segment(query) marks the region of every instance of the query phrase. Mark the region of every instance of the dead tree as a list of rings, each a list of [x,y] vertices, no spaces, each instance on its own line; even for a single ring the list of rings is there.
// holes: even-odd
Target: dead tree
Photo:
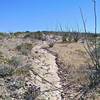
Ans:
[[[94,7],[94,32],[95,30],[94,35],[94,40],[95,40],[93,44],[90,44],[87,36],[85,36],[86,42],[86,47],[84,44],[84,46],[92,61],[95,69],[91,70],[90,79],[90,84],[86,87],[84,91],[82,91],[83,93],[82,94],[84,95],[88,92],[93,90],[95,87],[95,90],[98,86],[100,82],[100,64],[97,50],[98,46],[97,45],[97,22],[96,7],[96,0],[92,0]],[[87,33],[86,24],[86,23],[84,19],[83,13],[81,7],[80,10],[81,15],[84,28],[85,33]],[[92,51],[95,50],[95,52]]]

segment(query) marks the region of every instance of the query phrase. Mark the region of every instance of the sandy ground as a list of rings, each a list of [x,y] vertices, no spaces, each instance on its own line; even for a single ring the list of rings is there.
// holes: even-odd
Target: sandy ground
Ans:
[[[69,43],[71,44],[67,43],[57,43],[59,44],[55,44],[53,48],[50,50],[52,50],[57,53],[60,58],[61,58],[62,62],[64,62],[65,66],[66,65],[70,64],[75,66],[77,68],[82,65],[86,64],[90,62],[90,60],[87,56],[86,50],[85,49],[83,45],[84,44],[76,43]]]
[[[59,60],[58,62],[59,66],[59,70],[58,72],[59,76],[61,79],[62,84],[64,93],[64,97],[67,98],[64,100],[77,100],[79,99],[74,97],[78,92],[79,87],[81,87],[81,85],[87,84],[89,83],[89,79],[88,75],[86,71],[89,67],[89,62],[91,66],[91,61],[88,55],[87,54],[83,44],[79,43],[58,43],[56,44],[55,44],[53,48],[50,48],[50,50],[57,53]],[[92,100],[91,98],[90,100]]]
[[[32,64],[31,66],[32,70],[30,70],[31,79],[28,81],[35,85],[40,87],[42,92],[48,90],[50,90],[40,95],[37,99],[38,100],[61,100],[61,91],[51,91],[62,87],[63,87],[64,95],[64,97],[67,98],[63,100],[79,100],[76,98],[72,99],[77,92],[78,88],[76,88],[81,86],[79,85],[82,85],[87,84],[89,80],[87,74],[83,71],[86,70],[89,66],[88,67],[89,62],[91,65],[91,61],[87,55],[86,51],[83,44],[79,43],[57,43],[51,48],[48,49],[51,51],[57,53],[58,56],[56,56],[51,53],[45,49],[43,49],[48,47],[48,46],[45,42],[37,41],[39,42],[35,43],[29,40],[23,40],[19,38],[10,39],[1,41],[0,44],[0,50],[4,55],[5,57],[10,58],[13,56],[17,56],[18,54],[14,48],[18,45],[22,43],[31,43],[34,45],[30,55],[28,56],[20,55],[22,56],[26,59],[21,60],[24,61],[20,63],[24,64],[28,64],[26,63],[28,62]],[[69,83],[70,85],[71,86],[67,86],[65,89],[65,85]],[[55,58],[58,57],[58,59]],[[36,73],[37,71],[38,75]],[[93,99],[88,99],[91,100]],[[34,72],[35,70],[35,74]],[[98,100],[97,98],[96,100]]]

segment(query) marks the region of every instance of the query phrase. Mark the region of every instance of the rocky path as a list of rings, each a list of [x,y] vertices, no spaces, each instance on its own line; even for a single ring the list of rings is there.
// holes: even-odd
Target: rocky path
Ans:
[[[11,65],[12,69],[14,66],[14,71],[12,75],[10,76],[5,76],[5,78],[1,77],[0,78],[0,90],[1,88],[0,96],[0,100],[6,100],[6,98],[11,98],[8,100],[62,100],[61,97],[61,91],[62,93],[60,79],[58,75],[58,66],[56,63],[56,56],[55,56],[51,53],[47,51],[49,50],[43,49],[48,47],[48,44],[45,42],[41,42],[37,41],[35,42],[27,40],[15,39],[8,39],[4,40],[4,44],[1,40],[0,49],[0,50],[4,56],[5,57],[10,61],[13,59],[18,65],[15,71],[15,65],[12,64],[7,62],[7,67],[9,70]],[[19,45],[25,43],[23,44],[31,43],[33,46],[32,50],[26,55],[22,54],[21,51],[17,51],[15,48]],[[0,65],[5,67],[5,63],[3,63]],[[2,75],[2,67],[0,70],[1,70],[0,74]],[[4,67],[4,75],[5,73],[6,69]]]
[[[56,57],[43,48],[46,45],[44,44],[40,43],[42,44],[38,44],[32,49],[32,53],[34,60],[32,65],[33,69],[33,70],[30,71],[32,79],[34,80],[32,80],[33,84],[34,84],[38,86],[40,86],[41,90],[41,94],[40,95],[37,99],[38,100],[38,99],[43,100],[61,100],[61,93],[60,89],[57,88],[61,88],[60,82],[60,78],[59,78],[57,73],[58,71],[58,67],[56,63]]]

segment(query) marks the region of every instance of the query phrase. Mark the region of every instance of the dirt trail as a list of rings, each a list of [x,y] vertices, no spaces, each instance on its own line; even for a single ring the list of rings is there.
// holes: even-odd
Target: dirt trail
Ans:
[[[30,71],[31,75],[31,76],[33,79],[33,81],[32,82],[38,86],[40,86],[42,92],[47,90],[51,90],[47,92],[43,92],[45,93],[39,96],[41,97],[38,97],[38,99],[40,98],[46,100],[61,100],[61,96],[60,91],[51,91],[57,89],[57,88],[61,88],[60,82],[60,78],[59,78],[57,73],[58,71],[58,67],[56,63],[56,57],[43,48],[46,44],[45,43],[43,44],[41,43],[40,45],[40,43],[36,45],[32,50],[32,54],[34,58],[34,61],[32,65],[33,65],[33,71]],[[39,74],[38,75],[34,75],[34,71],[37,71],[35,72]]]

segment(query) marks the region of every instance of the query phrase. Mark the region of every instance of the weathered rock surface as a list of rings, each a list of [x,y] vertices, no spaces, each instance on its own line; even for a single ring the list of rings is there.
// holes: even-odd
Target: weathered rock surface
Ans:
[[[61,95],[59,91],[52,91],[58,88],[61,88],[60,82],[60,78],[59,78],[57,73],[58,71],[57,65],[56,62],[56,57],[48,52],[44,49],[42,49],[43,44],[39,44],[41,45],[38,45],[32,49],[32,52],[33,56],[34,56],[38,59],[35,59],[32,65],[33,67],[33,71],[35,70],[35,71],[39,74],[35,76],[34,73],[31,71],[30,71],[32,79],[33,77],[34,84],[39,85],[41,89],[41,91],[44,91],[51,90],[50,92],[46,92],[38,98],[44,98],[46,100],[61,100]]]

